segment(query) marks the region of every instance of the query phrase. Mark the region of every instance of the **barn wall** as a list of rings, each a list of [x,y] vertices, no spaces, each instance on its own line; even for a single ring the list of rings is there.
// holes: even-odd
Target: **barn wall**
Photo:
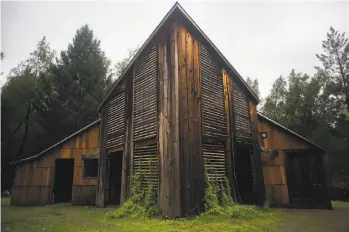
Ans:
[[[160,186],[159,191],[159,205],[162,211],[172,217],[177,217],[182,216],[181,211],[180,180],[179,133],[179,102],[178,55],[178,35],[179,27],[177,22],[170,24],[167,28],[161,35],[158,46],[158,83],[159,87],[158,96],[158,148],[159,156],[160,178],[159,182]]]
[[[260,144],[262,151],[261,153],[264,177],[264,181],[266,190],[267,198],[272,204],[277,205],[289,204],[289,199],[286,175],[285,164],[286,154],[285,150],[298,150],[311,149],[312,146],[291,134],[285,132],[281,129],[264,120],[259,117],[259,132],[267,132],[267,138],[263,139],[259,138]],[[278,156],[274,157],[271,151],[278,151]]]
[[[179,135],[180,153],[181,199],[182,212],[184,216],[195,214],[199,211],[204,193],[204,177],[202,147],[203,142],[202,137],[202,123],[203,118],[201,112],[203,106],[202,99],[202,85],[200,73],[199,48],[199,42],[185,26],[182,22],[179,23],[178,40],[179,90]]]
[[[81,205],[93,205],[95,201],[95,189],[97,178],[83,178],[83,165],[82,156],[87,153],[91,152],[95,152],[99,150],[99,124],[97,124],[82,132],[45,154],[39,159],[25,163],[16,167],[14,182],[12,189],[11,205],[43,205],[53,203],[52,189],[54,184],[55,162],[56,159],[65,159],[74,158],[74,172],[72,198],[72,204]]]

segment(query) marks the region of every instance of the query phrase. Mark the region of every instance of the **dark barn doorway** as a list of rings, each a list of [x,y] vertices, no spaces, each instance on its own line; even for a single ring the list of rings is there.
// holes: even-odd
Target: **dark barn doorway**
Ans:
[[[54,193],[54,202],[71,202],[72,196],[73,177],[74,171],[74,159],[56,159],[55,162],[55,172]]]
[[[110,159],[109,168],[109,183],[108,196],[108,200],[107,204],[112,205],[119,205],[120,203],[121,193],[122,173],[123,152],[124,151],[120,151],[116,152],[112,152],[108,158]]]
[[[253,166],[251,160],[252,156],[252,147],[247,145],[237,144],[235,154],[235,160],[234,164],[237,183],[237,196],[239,201],[244,204],[254,204],[253,175]]]
[[[303,152],[287,152],[286,167],[286,175],[288,186],[290,204],[292,204],[296,207],[326,208],[328,204],[328,192],[327,192],[324,169],[322,159],[323,158],[319,155]]]

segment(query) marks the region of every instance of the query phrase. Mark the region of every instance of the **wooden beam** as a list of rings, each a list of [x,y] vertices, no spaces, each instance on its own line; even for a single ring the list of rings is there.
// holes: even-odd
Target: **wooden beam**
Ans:
[[[226,141],[226,165],[227,175],[229,182],[231,190],[231,194],[234,201],[236,201],[236,194],[233,176],[233,171],[232,159],[234,152],[234,146],[233,139],[234,135],[233,130],[233,115],[231,91],[232,91],[231,80],[229,74],[223,68],[222,72],[223,80],[224,91],[225,105],[226,116],[227,126],[227,133],[228,137]]]
[[[159,84],[158,93],[158,153],[160,166],[159,171],[160,171],[159,186],[159,205],[161,210],[166,213],[170,213],[170,208],[168,200],[169,194],[169,184],[168,169],[170,168],[168,162],[169,162],[167,149],[169,133],[168,132],[168,92],[168,68],[166,38],[166,32],[163,32],[163,36],[160,40],[157,50],[158,54],[158,86]]]
[[[100,135],[100,148],[98,166],[98,176],[96,192],[96,206],[99,207],[104,207],[105,203],[104,201],[105,197],[105,191],[106,171],[106,155],[107,157],[106,148],[106,132],[105,127],[106,129],[107,111],[107,107],[104,107],[104,108],[101,112]]]
[[[257,135],[258,127],[258,120],[257,116],[256,105],[251,101],[249,101],[250,110],[250,114],[252,130],[252,144],[253,148],[254,160],[256,172],[256,181],[255,200],[256,204],[261,205],[265,204],[266,196],[265,189],[263,172],[263,168],[261,158],[260,147],[258,141]]]
[[[171,184],[169,187],[169,191],[171,194],[169,198],[170,207],[172,210],[172,215],[176,217],[181,216],[181,206],[180,183],[180,160],[179,127],[179,74],[178,51],[178,22],[174,22],[172,25],[171,37],[170,42],[170,68],[169,89],[170,93],[169,100],[169,111],[170,109],[169,118],[169,123],[170,132],[171,136],[169,142],[172,145],[167,147],[169,148],[168,152],[169,164],[172,164],[172,169],[169,169],[169,180]]]

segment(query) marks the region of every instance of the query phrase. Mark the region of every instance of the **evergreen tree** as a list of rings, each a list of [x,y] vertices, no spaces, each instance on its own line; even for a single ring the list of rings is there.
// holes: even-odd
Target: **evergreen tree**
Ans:
[[[51,104],[55,107],[55,114],[51,117],[57,122],[51,130],[55,130],[61,138],[85,126],[98,118],[96,110],[103,98],[107,89],[111,83],[111,77],[109,71],[110,62],[106,57],[100,46],[100,41],[94,35],[92,30],[86,25],[78,29],[72,43],[68,47],[67,51],[62,51],[56,65],[52,66],[52,74],[53,94],[54,100]]]
[[[349,47],[348,38],[345,37],[345,33],[341,34],[332,27],[331,26],[327,35],[327,40],[322,42],[322,46],[324,50],[324,54],[316,55],[319,60],[322,63],[323,67],[316,67],[318,70],[323,72],[327,77],[330,84],[339,86],[336,88],[332,88],[332,93],[330,94],[345,104],[348,111],[349,111]]]

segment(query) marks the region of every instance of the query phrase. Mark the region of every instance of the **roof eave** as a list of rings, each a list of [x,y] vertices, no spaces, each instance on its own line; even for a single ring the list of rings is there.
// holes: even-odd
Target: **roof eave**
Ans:
[[[10,161],[10,165],[14,165],[18,164],[35,159],[41,156],[47,152],[61,144],[69,139],[86,130],[99,122],[100,122],[101,119],[99,119],[88,125],[76,132],[67,137],[55,144],[39,153],[33,156],[28,157],[18,160],[11,162]]]
[[[284,126],[275,121],[264,115],[259,112],[257,112],[257,115],[261,117],[271,123],[274,124],[279,127],[285,130],[301,139],[316,147],[321,150],[325,152],[327,151],[326,149],[318,145],[302,136],[298,134]]]

